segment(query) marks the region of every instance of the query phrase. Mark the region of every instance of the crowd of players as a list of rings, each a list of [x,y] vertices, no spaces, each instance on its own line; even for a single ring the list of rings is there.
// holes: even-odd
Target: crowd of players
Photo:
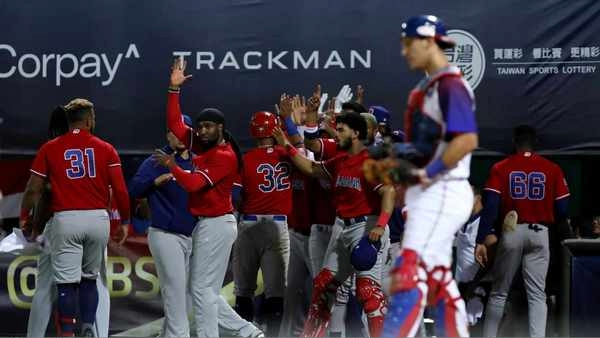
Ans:
[[[75,100],[63,108],[68,130],[42,147],[34,162],[21,212],[22,228],[38,234],[41,222],[31,222],[37,201],[49,180],[53,216],[45,230],[51,246],[52,276],[59,290],[58,303],[62,335],[74,335],[78,311],[83,334],[98,335],[109,330],[97,328],[99,293],[95,277],[101,269],[109,231],[98,231],[109,216],[95,211],[106,208],[104,196],[112,196],[122,223],[120,241],[124,240],[130,214],[126,196],[145,201],[151,218],[148,240],[159,278],[165,315],[161,336],[190,336],[189,312],[197,336],[217,337],[223,328],[241,337],[280,336],[411,336],[430,333],[422,323],[429,305],[437,336],[468,336],[468,326],[477,325],[487,305],[483,335],[496,336],[509,289],[520,266],[529,305],[529,335],[546,335],[546,276],[550,262],[549,229],[565,224],[569,192],[560,168],[533,152],[536,139],[534,128],[520,125],[513,133],[517,153],[494,166],[483,190],[468,184],[471,151],[478,145],[472,92],[456,68],[449,66],[442,50],[453,45],[441,21],[432,16],[411,17],[403,26],[403,53],[410,67],[429,74],[410,95],[404,131],[390,130],[392,114],[383,106],[365,104],[365,88],[345,86],[330,100],[317,84],[309,99],[282,94],[273,112],[261,111],[251,114],[249,126],[257,145],[243,154],[226,127],[226,115],[214,108],[206,108],[192,118],[182,114],[179,98],[182,85],[191,77],[185,74],[185,62],[179,58],[173,64],[167,103],[167,144],[144,162],[126,188],[115,149],[91,134],[95,123],[93,106],[88,100]],[[232,309],[220,294],[231,254],[237,304]],[[400,156],[416,165],[401,173],[409,178],[398,180]],[[71,199],[86,203],[82,195],[97,199],[92,206],[71,206]],[[259,268],[262,273],[264,293],[255,298]],[[456,248],[455,267],[450,266],[453,242]]]

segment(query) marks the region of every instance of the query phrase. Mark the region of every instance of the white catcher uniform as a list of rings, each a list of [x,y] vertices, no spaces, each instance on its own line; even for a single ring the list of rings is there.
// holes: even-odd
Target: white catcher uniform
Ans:
[[[401,253],[396,262],[397,274],[418,275],[418,281],[413,282],[412,276],[407,278],[408,282],[393,290],[389,312],[384,325],[384,336],[414,336],[418,330],[426,303],[437,306],[436,336],[468,336],[465,305],[450,272],[452,247],[455,234],[470,216],[474,199],[469,182],[471,154],[464,156],[453,169],[439,170],[430,176],[431,165],[440,164],[442,155],[455,135],[465,133],[475,133],[477,129],[474,112],[474,98],[470,86],[462,77],[459,68],[448,66],[423,79],[411,93],[406,114],[409,146],[402,146],[409,151],[416,150],[420,156],[414,162],[421,167],[425,167],[432,181],[429,186],[415,185],[407,189],[405,197],[407,215]]]

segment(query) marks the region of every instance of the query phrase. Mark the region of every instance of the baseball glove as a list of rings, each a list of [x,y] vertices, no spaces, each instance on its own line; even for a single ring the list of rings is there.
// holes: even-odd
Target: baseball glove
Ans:
[[[505,215],[502,226],[503,232],[507,232],[514,231],[516,227],[518,219],[518,215],[516,211],[512,210]]]
[[[363,164],[363,171],[367,180],[372,183],[393,184],[411,185],[419,183],[418,175],[416,173],[416,167],[411,163],[403,159],[395,158],[389,158],[379,159],[381,160],[367,159]]]

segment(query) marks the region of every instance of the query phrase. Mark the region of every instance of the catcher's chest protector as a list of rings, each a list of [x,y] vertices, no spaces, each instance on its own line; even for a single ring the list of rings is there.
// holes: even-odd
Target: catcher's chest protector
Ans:
[[[437,146],[444,137],[445,129],[444,117],[440,107],[439,98],[437,91],[437,85],[442,78],[449,77],[461,77],[460,69],[454,67],[449,67],[432,77],[423,79],[410,93],[408,105],[404,117],[404,125],[406,137],[406,142],[411,142],[422,156],[412,162],[419,166],[422,166],[428,163],[435,153]]]

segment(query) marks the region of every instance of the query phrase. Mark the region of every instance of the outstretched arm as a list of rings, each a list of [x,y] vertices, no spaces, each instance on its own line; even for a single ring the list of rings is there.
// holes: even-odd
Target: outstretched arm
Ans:
[[[169,92],[167,102],[167,121],[168,129],[184,144],[189,148],[190,144],[190,139],[192,130],[184,124],[181,111],[179,98],[180,86],[188,79],[192,77],[192,75],[185,75],[186,62],[180,58],[175,60],[171,70]]]
[[[273,135],[279,144],[284,146],[288,151],[290,158],[298,169],[305,174],[311,176],[316,177],[329,178],[329,174],[324,169],[320,162],[316,162],[308,159],[304,156],[292,145],[283,132],[280,128],[275,128]]]

